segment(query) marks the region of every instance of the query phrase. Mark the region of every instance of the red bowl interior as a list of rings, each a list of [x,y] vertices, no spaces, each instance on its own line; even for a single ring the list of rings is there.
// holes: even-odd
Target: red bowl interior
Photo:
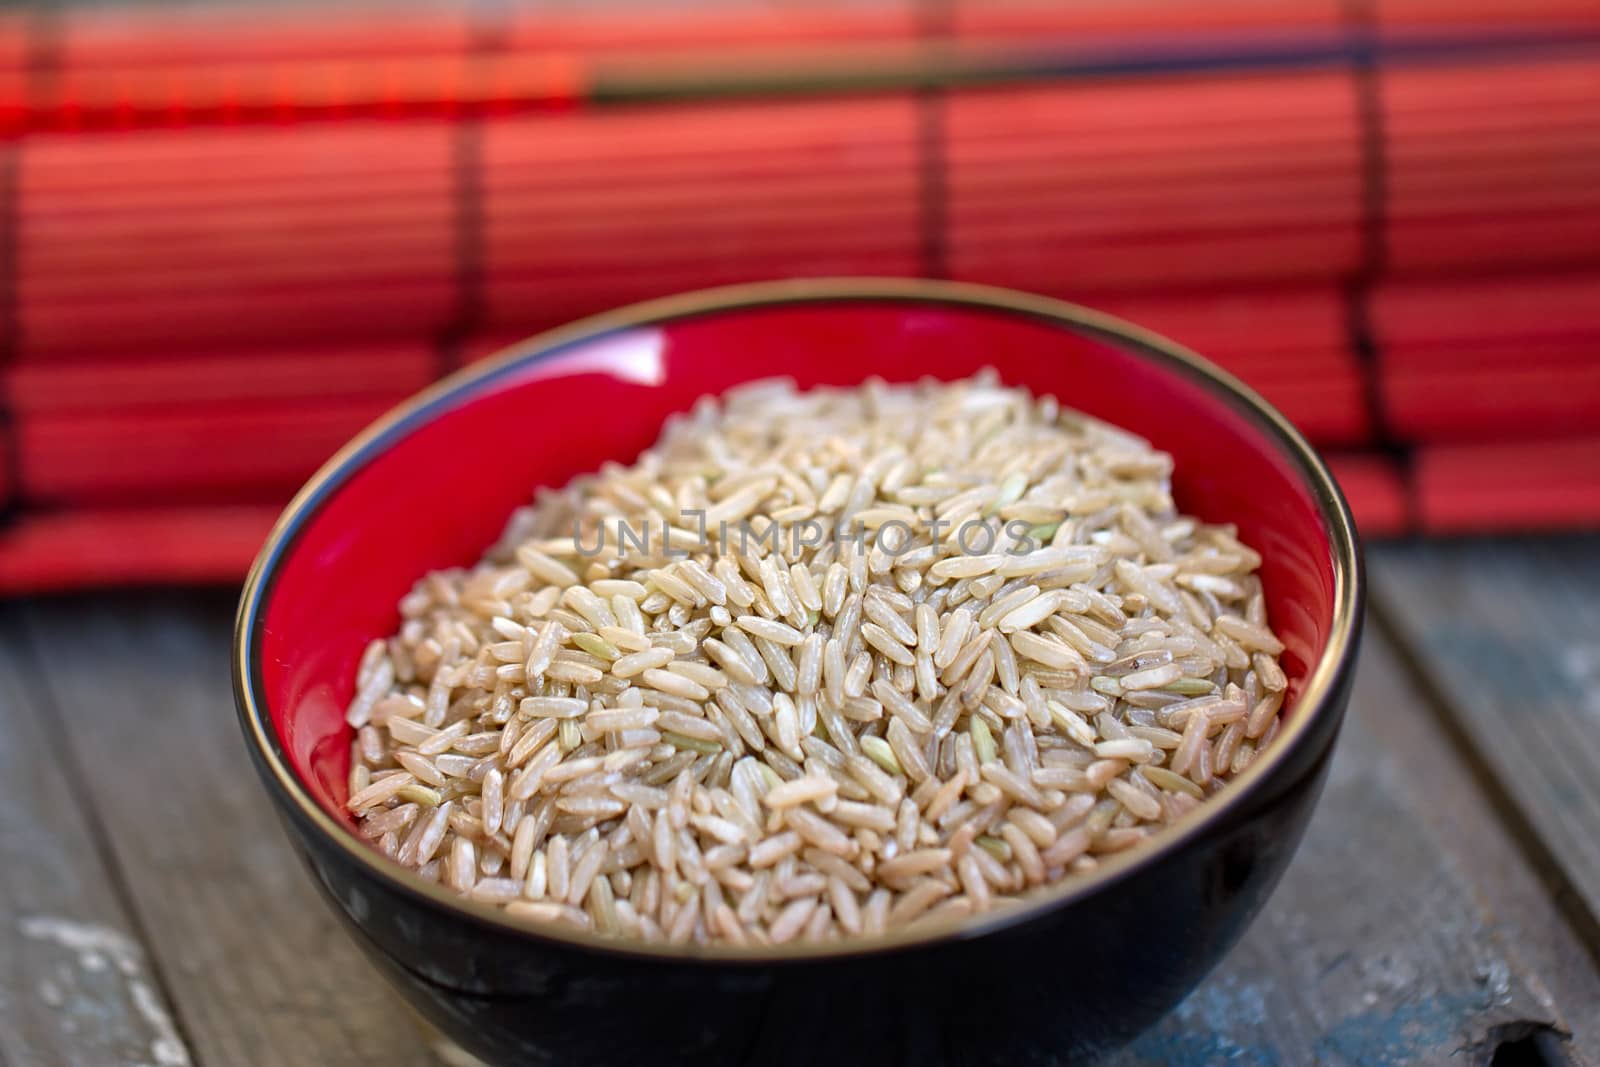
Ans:
[[[250,646],[255,685],[290,765],[326,810],[342,820],[351,734],[342,717],[363,647],[398,628],[397,602],[425,571],[474,562],[537,485],[559,485],[610,460],[629,461],[656,438],[665,416],[741,382],[776,375],[793,376],[801,386],[854,384],[874,374],[890,381],[960,378],[992,365],[1004,379],[1141,434],[1176,457],[1175,493],[1181,508],[1208,521],[1236,523],[1243,539],[1261,553],[1271,622],[1286,644],[1283,666],[1291,680],[1289,713],[1335,627],[1335,558],[1316,483],[1266,417],[1201,370],[1132,341],[1036,313],[947,297],[841,297],[717,306],[547,344],[532,342],[513,358],[474,369],[470,378],[420,400],[330,464],[296,505],[287,530],[263,563],[264,600]]]

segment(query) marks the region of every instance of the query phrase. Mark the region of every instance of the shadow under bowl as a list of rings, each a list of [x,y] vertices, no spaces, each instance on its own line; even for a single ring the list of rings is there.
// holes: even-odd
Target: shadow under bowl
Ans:
[[[444,381],[371,426],[324,467],[288,507],[252,571],[239,608],[234,659],[236,697],[248,747],[299,852],[346,927],[413,1006],[460,1047],[492,1063],[818,1064],[1073,1063],[1123,1043],[1168,1011],[1227,952],[1264,901],[1294,852],[1320,789],[1348,697],[1362,614],[1362,568],[1350,515],[1328,471],[1290,424],[1239,382],[1172,343],[1115,319],[1056,301],[957,283],[854,280],[747,285],[641,305],[535,338]],[[826,946],[664,948],[518,924],[401,870],[359,839],[344,808],[351,733],[342,716],[364,646],[398,628],[397,602],[426,571],[474,562],[536,485],[557,486],[610,460],[628,462],[655,439],[666,416],[741,382],[783,374],[805,386],[965,377],[987,366],[1003,379],[1138,433],[1175,457],[1174,491],[1180,508],[1209,522],[1231,522],[1264,559],[1261,574],[1291,687],[1279,736],[1247,770],[1178,827],[1044,892],[1030,906],[911,936]]]

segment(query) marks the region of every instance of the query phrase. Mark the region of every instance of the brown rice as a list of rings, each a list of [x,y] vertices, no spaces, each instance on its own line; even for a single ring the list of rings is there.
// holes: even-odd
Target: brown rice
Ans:
[[[479,565],[425,576],[401,603],[402,627],[363,656],[347,718],[355,729],[349,802],[365,837],[418,875],[524,919],[649,940],[760,944],[859,936],[1001,908],[1141,842],[1204,802],[1274,737],[1287,685],[1256,570],[1260,560],[1231,530],[1177,514],[1169,492],[1170,459],[1138,438],[983,375],[963,382],[798,391],[787,381],[755,382],[670,421],[658,443],[629,467],[613,464],[520,510]]]

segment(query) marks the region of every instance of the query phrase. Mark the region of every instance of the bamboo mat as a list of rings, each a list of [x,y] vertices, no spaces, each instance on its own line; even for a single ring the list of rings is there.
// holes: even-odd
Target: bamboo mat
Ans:
[[[1600,521],[1600,12],[1592,0],[899,0],[713,0],[677,10],[633,0],[611,4],[361,6],[351,9],[102,7],[0,12],[0,495],[0,592],[106,583],[236,578],[291,490],[364,423],[438,375],[530,332],[625,302],[708,285],[789,275],[929,275],[1007,285],[1100,306],[1175,337],[1246,378],[1328,451],[1368,535],[1594,526]]]

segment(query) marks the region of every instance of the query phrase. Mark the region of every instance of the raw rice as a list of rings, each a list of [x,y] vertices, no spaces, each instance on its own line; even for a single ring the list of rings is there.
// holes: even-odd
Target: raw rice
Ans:
[[[1146,840],[1217,792],[1273,740],[1291,683],[1277,659],[1284,645],[1267,623],[1256,554],[1226,528],[1179,515],[1170,496],[1171,459],[1139,438],[982,375],[964,382],[796,391],[789,382],[756,382],[668,421],[661,440],[630,466],[611,465],[521,509],[479,565],[425,576],[402,602],[400,634],[366,648],[346,718],[354,728],[349,806],[373,846],[464,897],[503,908],[513,918],[647,940],[765,945],[871,935],[1003,908]]]

